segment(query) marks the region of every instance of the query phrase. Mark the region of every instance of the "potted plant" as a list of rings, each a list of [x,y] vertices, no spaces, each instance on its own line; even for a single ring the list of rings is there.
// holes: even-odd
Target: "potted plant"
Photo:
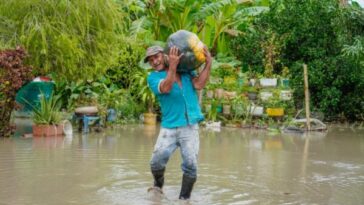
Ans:
[[[276,87],[277,85],[277,78],[273,78],[274,68],[277,63],[281,61],[279,59],[280,51],[280,47],[279,40],[274,32],[268,30],[266,34],[268,38],[262,43],[262,47],[264,52],[264,57],[263,61],[264,67],[264,74],[265,78],[261,78],[260,81],[260,85],[263,87]]]
[[[134,76],[134,80],[137,84],[138,88],[138,95],[140,98],[143,104],[147,107],[147,112],[143,113],[144,119],[144,124],[149,125],[156,125],[157,123],[157,115],[155,112],[154,106],[156,101],[156,97],[155,96],[148,86],[147,81],[148,73],[152,70],[139,70],[141,71],[135,73]]]
[[[212,108],[212,103],[211,103],[213,99],[207,99],[203,101],[203,109],[205,113],[208,113]]]
[[[206,90],[206,96],[208,99],[212,99],[214,96],[214,91],[212,90]]]
[[[256,85],[257,77],[257,73],[251,69],[250,65],[249,68],[249,69],[247,73],[247,77],[249,82],[247,83],[251,86],[255,86]]]
[[[247,87],[246,89],[249,100],[256,100],[258,95],[258,89],[255,87]]]
[[[218,88],[216,88],[215,91],[215,98],[218,99],[222,99],[224,96],[224,89],[220,87]]]
[[[230,115],[231,113],[231,105],[229,101],[230,100],[223,100],[222,102],[223,108],[222,113],[225,115]]]
[[[260,98],[262,101],[266,101],[270,99],[272,96],[273,98],[273,93],[271,91],[267,90],[263,91],[262,91],[258,94],[260,94]]]
[[[216,100],[212,100],[211,103],[211,108],[208,112],[207,110],[206,121],[206,127],[219,127],[221,126],[221,122],[217,120],[218,116],[218,108],[219,102]]]
[[[284,108],[283,103],[279,98],[275,97],[271,99],[266,103],[267,110],[266,108],[266,111],[267,115],[273,117],[280,117],[284,115]]]
[[[41,94],[39,107],[32,105],[30,106],[33,106],[32,118],[33,122],[34,123],[32,127],[33,129],[33,136],[52,136],[63,135],[63,126],[60,124],[61,120],[60,104],[58,102],[58,98],[53,95],[51,95],[48,99],[42,94]]]
[[[281,79],[281,84],[282,88],[286,89],[289,88],[289,68],[286,66],[284,66],[281,73],[282,78]]]
[[[246,78],[247,78],[246,74],[241,72],[239,72],[238,75],[238,86],[240,87],[248,83],[245,82],[247,82]]]
[[[104,84],[102,84],[103,88],[102,92],[99,98],[100,100],[100,104],[107,110],[107,114],[106,119],[108,122],[112,122],[116,121],[117,115],[116,108],[122,103],[123,91],[124,90],[117,88],[119,87],[113,86],[108,87]]]
[[[292,94],[291,90],[281,90],[280,93],[280,99],[283,101],[288,101],[292,99]]]
[[[277,85],[277,78],[273,78],[273,76],[269,77],[261,78],[259,82],[262,87],[276,87]]]
[[[215,85],[210,83],[206,86],[205,92],[205,96],[206,94],[207,99],[211,99],[214,98],[214,91]]]
[[[253,104],[250,104],[247,108],[247,109],[251,114],[252,116],[256,116],[258,117],[263,115],[264,107],[262,106],[256,105],[252,103]]]
[[[248,108],[249,104],[249,101],[244,96],[241,96],[234,98],[232,102],[233,118],[236,122],[239,120],[240,127],[245,128],[249,128],[251,125],[252,116],[251,113]]]

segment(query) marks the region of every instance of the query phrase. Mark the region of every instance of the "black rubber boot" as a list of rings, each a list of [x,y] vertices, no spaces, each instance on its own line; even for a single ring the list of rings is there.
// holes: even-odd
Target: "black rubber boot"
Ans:
[[[196,177],[191,177],[184,174],[183,177],[182,181],[182,185],[180,194],[179,199],[184,200],[188,200],[190,198],[194,183],[196,182]]]
[[[164,184],[164,176],[165,168],[161,170],[152,170],[152,172],[154,179],[154,185],[155,187],[159,187],[161,190]]]

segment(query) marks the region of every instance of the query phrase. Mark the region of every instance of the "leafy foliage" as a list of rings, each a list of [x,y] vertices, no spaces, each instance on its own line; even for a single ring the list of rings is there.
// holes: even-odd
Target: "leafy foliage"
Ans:
[[[23,48],[18,47],[15,49],[11,49],[0,51],[0,105],[1,109],[0,114],[0,136],[10,136],[11,132],[10,119],[12,110],[14,109],[16,104],[15,101],[16,94],[19,89],[32,78],[31,71],[32,73],[32,68],[23,64],[23,60],[26,58],[27,54]]]
[[[134,41],[130,43],[125,39],[124,43],[118,46],[119,49],[117,59],[117,63],[113,66],[108,69],[105,76],[110,82],[107,84],[115,84],[122,88],[128,89],[132,84],[133,79],[130,77],[140,70],[139,64],[145,53],[145,48],[141,44]]]
[[[59,98],[53,95],[52,95],[47,99],[43,93],[40,98],[40,104],[39,108],[35,107],[33,109],[33,113],[32,117],[35,124],[54,125],[58,125],[61,120],[61,116]]]
[[[232,42],[240,61],[251,66],[253,70],[263,73],[263,63],[259,61],[264,56],[264,48],[260,42],[264,42],[270,36],[264,31],[271,31],[281,39],[277,40],[280,51],[279,60],[274,67],[274,72],[278,73],[286,66],[290,68],[291,79],[295,94],[296,106],[303,107],[303,71],[302,64],[307,63],[309,70],[309,81],[312,106],[326,113],[326,119],[333,119],[339,116],[348,119],[361,119],[361,114],[364,110],[364,106],[354,102],[363,101],[363,97],[358,91],[363,89],[362,77],[364,72],[361,62],[362,49],[361,44],[363,34],[364,16],[363,9],[350,6],[340,7],[338,1],[324,0],[305,1],[289,0],[278,0],[273,2],[268,12],[264,13],[255,19],[251,30]]]
[[[148,73],[152,70],[141,70],[137,72],[136,72],[133,77],[135,87],[136,85],[138,90],[137,96],[141,99],[141,100],[144,105],[148,107],[148,112],[154,112],[155,110],[156,97],[153,93],[148,86],[147,81]]]
[[[238,27],[246,27],[250,21],[252,16],[258,15],[260,13],[267,10],[268,1],[260,1],[212,0],[203,0],[199,1],[187,0],[172,0],[168,1],[156,0],[136,1],[131,1],[122,4],[123,1],[118,1],[123,11],[131,12],[131,17],[126,19],[128,31],[134,39],[140,39],[148,45],[156,43],[153,41],[165,41],[169,35],[181,29],[188,30],[197,34],[202,41],[215,52],[229,53],[228,40],[239,33]]]
[[[60,1],[56,0],[0,0],[0,13],[2,14],[0,26],[0,37],[0,41],[8,42],[12,45],[22,44],[26,48],[30,55],[28,63],[34,66],[37,72],[44,75],[50,72],[56,73],[55,78],[60,79],[76,80],[79,79],[91,79],[105,72],[106,68],[113,64],[117,52],[116,47],[119,43],[119,34],[121,29],[118,21],[120,17],[120,13],[112,0],[73,1],[69,0]]]

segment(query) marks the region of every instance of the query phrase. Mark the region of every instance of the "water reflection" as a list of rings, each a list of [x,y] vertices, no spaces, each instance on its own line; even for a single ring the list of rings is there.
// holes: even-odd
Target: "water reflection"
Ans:
[[[331,127],[329,132],[302,134],[288,133],[284,134],[274,133],[258,130],[223,128],[219,131],[200,129],[199,177],[192,198],[191,204],[360,204],[364,204],[364,137],[364,130],[355,130],[339,127]],[[0,144],[0,198],[2,204],[50,204],[86,204],[177,204],[182,174],[180,168],[181,161],[178,151],[173,155],[168,165],[166,175],[165,198],[158,200],[150,199],[146,191],[152,182],[148,162],[159,131],[159,127],[145,127],[141,125],[134,125],[108,129],[101,133],[91,133],[87,135],[76,133],[71,137],[58,137],[25,139],[21,138],[1,139]]]

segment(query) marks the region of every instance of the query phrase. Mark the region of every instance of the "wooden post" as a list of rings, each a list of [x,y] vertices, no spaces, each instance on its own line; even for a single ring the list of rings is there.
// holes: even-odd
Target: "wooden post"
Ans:
[[[303,64],[304,72],[304,83],[305,99],[305,106],[307,125],[307,130],[311,130],[310,125],[310,102],[309,91],[308,78],[308,74],[307,65],[305,64]]]

